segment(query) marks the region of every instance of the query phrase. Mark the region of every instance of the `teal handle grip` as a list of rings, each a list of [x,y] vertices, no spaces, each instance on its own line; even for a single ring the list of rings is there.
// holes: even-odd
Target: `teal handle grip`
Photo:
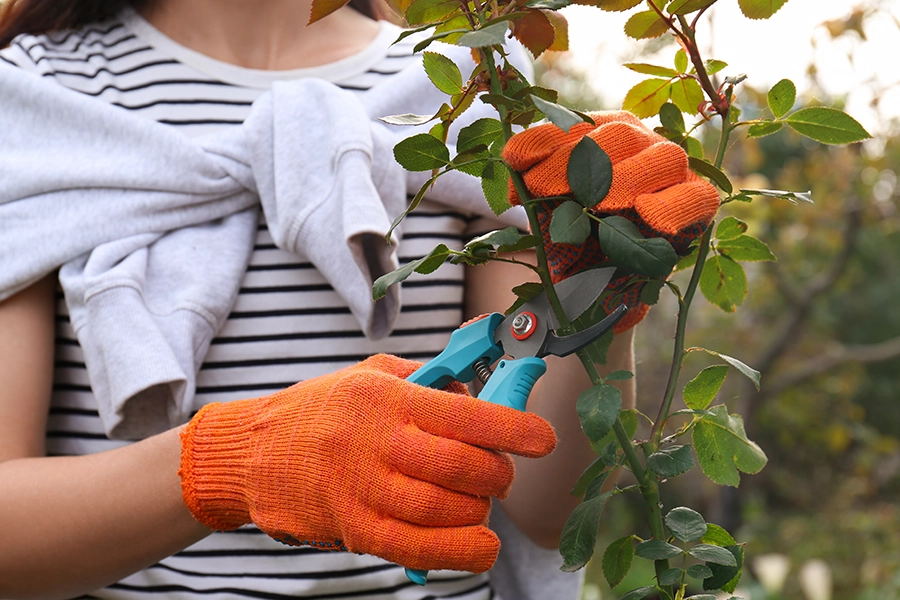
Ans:
[[[499,313],[492,313],[487,316],[462,327],[453,332],[447,345],[443,351],[408,377],[408,381],[424,386],[439,389],[454,381],[468,382],[476,378],[473,364],[481,357],[490,365],[503,355],[502,349],[494,341],[493,333],[503,316]]]
[[[525,411],[528,398],[533,387],[537,381],[546,371],[546,364],[542,359],[534,357],[527,357],[510,361],[502,360],[498,363],[487,383],[478,395],[479,398],[495,404],[506,406],[521,411]]]
[[[526,408],[527,400],[535,383],[546,372],[546,364],[541,358],[527,357],[509,361],[503,360],[498,363],[493,374],[479,394],[478,398],[522,411]],[[423,380],[443,380],[445,370],[448,360],[438,361],[454,344],[453,336],[488,319],[486,318],[454,332],[446,349],[440,355],[411,375],[408,380],[413,381],[414,376],[437,361],[439,366],[428,369]],[[409,580],[419,585],[424,585],[427,581],[427,570],[410,569],[406,568],[405,572]],[[429,387],[443,387],[446,383],[439,386],[435,385]],[[461,381],[467,381],[470,379],[457,379]]]

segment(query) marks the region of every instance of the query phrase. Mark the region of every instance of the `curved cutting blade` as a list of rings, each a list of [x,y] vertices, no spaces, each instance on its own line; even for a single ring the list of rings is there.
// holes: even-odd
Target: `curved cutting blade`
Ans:
[[[504,352],[513,358],[532,356],[538,357],[545,356],[548,352],[544,351],[545,342],[559,324],[547,299],[546,294],[542,292],[502,320],[495,330],[494,339],[503,348]],[[568,318],[573,320],[590,308],[609,283],[615,271],[612,266],[584,271],[559,283],[554,286],[563,308]],[[519,316],[526,315],[535,320],[530,335],[524,338],[513,335],[513,324]],[[587,344],[591,340],[576,346],[572,351]],[[585,331],[597,331],[592,327]],[[568,337],[558,338],[554,335],[557,340],[562,340]]]

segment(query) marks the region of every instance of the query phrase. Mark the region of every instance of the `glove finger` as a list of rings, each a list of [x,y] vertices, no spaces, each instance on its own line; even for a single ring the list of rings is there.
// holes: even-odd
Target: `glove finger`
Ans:
[[[714,186],[691,173],[687,182],[672,186],[655,193],[642,194],[636,197],[633,206],[641,217],[653,230],[673,236],[686,235],[688,242],[701,234],[705,227],[712,219],[719,207],[720,201],[719,194]],[[703,225],[696,231],[691,231],[692,227]]]
[[[514,477],[514,468],[512,460],[508,455],[487,450],[444,437],[435,436],[425,432],[412,425],[407,425],[400,429],[394,439],[389,459],[393,468],[411,477],[432,483],[447,489],[477,496],[505,498]]]
[[[687,155],[678,145],[665,141],[653,145],[636,155],[622,161],[613,167],[613,183],[609,193],[596,208],[604,212],[614,212],[631,209],[637,195],[656,192],[670,186],[686,181],[689,173]]]
[[[619,122],[625,122],[638,127],[646,128],[642,121],[632,113],[628,111],[597,111],[587,113],[594,121],[598,127],[602,126],[608,123]]]
[[[371,496],[367,500],[370,505],[381,513],[406,522],[429,527],[458,527],[482,524],[486,519],[490,510],[491,502],[490,498],[465,494],[451,490],[395,472],[383,481],[383,485],[370,486]]]
[[[612,164],[615,165],[626,159],[636,155],[653,145],[666,139],[639,123],[623,122],[617,121],[605,124],[592,131],[588,134],[609,156]]]
[[[556,436],[548,422],[534,414],[520,411],[472,397],[423,388],[428,393],[420,393],[409,405],[410,414],[419,428],[434,435],[452,439],[472,445],[528,457],[539,457],[550,453],[556,445]]]
[[[423,363],[402,358],[392,355],[383,353],[374,355],[352,367],[353,370],[375,370],[391,374],[404,380],[424,364]]]
[[[345,536],[345,545],[349,550],[374,555],[409,568],[425,570],[451,569],[478,573],[486,571],[495,563],[500,544],[497,536],[487,527],[480,525],[455,528],[425,527],[377,515],[373,512],[367,516],[357,529]]]
[[[571,127],[567,133],[555,125],[549,124],[532,127],[513,136],[506,144],[501,156],[514,170],[522,171],[547,158],[561,146],[574,143],[592,129],[593,125],[586,123],[580,123]]]

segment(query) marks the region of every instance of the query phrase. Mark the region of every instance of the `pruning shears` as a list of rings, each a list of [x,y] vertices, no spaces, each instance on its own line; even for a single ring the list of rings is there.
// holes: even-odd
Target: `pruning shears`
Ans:
[[[621,305],[601,321],[577,333],[559,336],[555,332],[560,326],[544,291],[508,315],[489,313],[466,323],[452,333],[448,344],[440,354],[410,375],[407,380],[427,387],[442,388],[453,380],[467,382],[478,378],[484,385],[477,398],[523,411],[533,386],[546,370],[546,363],[541,359],[547,355],[566,356],[589,344],[611,329],[627,311],[627,306]],[[568,320],[577,318],[592,305],[609,283],[615,271],[615,267],[606,267],[582,272],[553,285]],[[407,577],[416,584],[425,585],[428,571],[406,568]],[[511,358],[500,360],[505,354]]]

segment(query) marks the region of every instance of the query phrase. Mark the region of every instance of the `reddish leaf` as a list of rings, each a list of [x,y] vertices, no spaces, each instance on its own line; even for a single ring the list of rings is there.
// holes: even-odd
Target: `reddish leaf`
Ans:
[[[550,51],[567,51],[569,48],[568,27],[568,23],[565,16],[553,11],[542,11],[554,27],[555,33],[554,41],[548,49]]]
[[[555,42],[556,30],[551,22],[542,11],[535,9],[526,9],[524,16],[512,22],[512,33],[532,54],[536,58],[551,46]]]
[[[313,0],[310,15],[309,24],[319,20],[332,13],[347,4],[350,0]]]

